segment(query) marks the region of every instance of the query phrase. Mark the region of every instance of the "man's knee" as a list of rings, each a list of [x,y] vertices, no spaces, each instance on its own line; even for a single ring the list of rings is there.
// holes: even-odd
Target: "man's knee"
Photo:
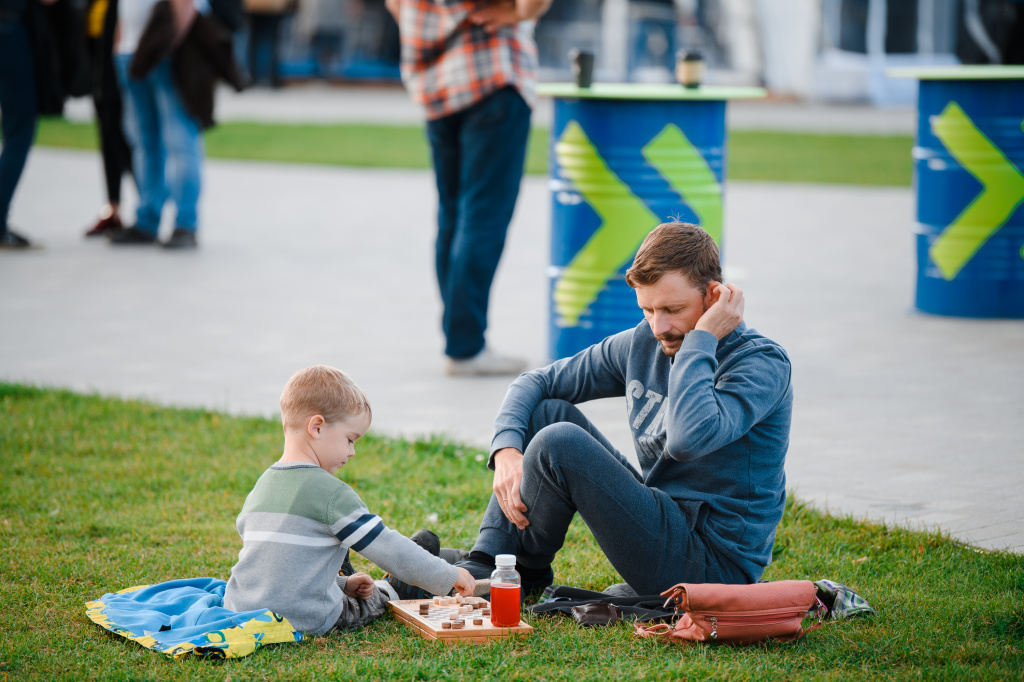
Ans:
[[[531,415],[530,422],[530,429],[535,435],[548,426],[563,422],[575,422],[570,413],[576,409],[571,403],[558,399],[544,399],[538,403]]]
[[[524,453],[523,468],[539,466],[546,467],[555,467],[568,460],[574,459],[577,454],[582,451],[581,440],[591,437],[586,430],[579,426],[570,422],[560,422],[550,423],[539,430],[530,442]],[[562,402],[560,401],[543,401],[547,402]]]

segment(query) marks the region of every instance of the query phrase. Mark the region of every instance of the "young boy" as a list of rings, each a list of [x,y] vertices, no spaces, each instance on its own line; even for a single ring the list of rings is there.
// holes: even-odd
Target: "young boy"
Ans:
[[[379,517],[369,512],[354,490],[333,475],[355,453],[354,444],[368,429],[372,416],[367,396],[345,373],[319,364],[297,372],[287,383],[280,399],[284,432],[284,451],[280,460],[264,472],[247,498],[235,523],[244,543],[225,590],[224,606],[237,612],[265,608],[284,615],[296,630],[314,634],[359,627],[384,613],[386,601],[397,597],[386,581],[374,581],[368,574],[338,575],[350,548],[403,581],[445,596],[455,587],[463,596],[472,594],[476,582],[465,569],[455,567],[384,525]]]

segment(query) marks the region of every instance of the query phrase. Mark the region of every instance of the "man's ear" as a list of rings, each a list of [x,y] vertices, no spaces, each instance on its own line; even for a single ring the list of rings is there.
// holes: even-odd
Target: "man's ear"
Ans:
[[[322,415],[317,414],[309,418],[306,426],[307,434],[314,439],[318,439],[321,437],[323,430],[326,425],[326,422]]]
[[[704,302],[706,306],[709,306],[717,300],[717,295],[715,291],[716,287],[720,286],[722,282],[714,281],[710,281],[707,286],[704,293]]]

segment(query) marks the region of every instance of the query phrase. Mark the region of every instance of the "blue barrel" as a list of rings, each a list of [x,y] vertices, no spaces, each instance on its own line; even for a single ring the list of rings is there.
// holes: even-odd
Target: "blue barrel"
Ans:
[[[1024,317],[1024,146],[1024,67],[964,67],[957,69],[916,70],[908,74],[920,78],[918,134],[914,154],[917,209],[916,253],[917,269],[915,305],[919,310],[936,314],[969,317]]]
[[[737,97],[761,97],[765,92],[758,88],[700,88],[694,91],[671,85],[597,84],[586,90],[563,84],[544,84],[539,92],[556,97],[549,158],[552,205],[549,354],[554,359],[570,356],[608,336],[633,327],[643,320],[633,291],[623,279],[643,238],[658,224],[675,219],[700,224],[721,244],[726,152],[725,100]]]

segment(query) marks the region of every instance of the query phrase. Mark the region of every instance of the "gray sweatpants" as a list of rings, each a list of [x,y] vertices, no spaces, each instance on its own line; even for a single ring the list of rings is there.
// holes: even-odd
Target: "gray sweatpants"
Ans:
[[[698,521],[666,493],[646,486],[636,471],[576,407],[562,400],[546,399],[534,411],[526,435],[521,493],[530,525],[522,531],[508,521],[493,494],[481,522],[480,534],[473,549],[494,556],[500,553],[516,554],[519,565],[537,569],[549,566],[562,545],[572,518],[579,512],[614,568],[638,594],[656,594],[679,582],[747,583],[738,568],[716,557],[695,528]]]
[[[350,631],[361,628],[385,613],[387,602],[396,596],[386,582],[378,580],[375,584],[375,589],[368,599],[362,599],[345,595],[342,603],[343,609],[332,630]],[[339,587],[344,591],[348,576],[339,576],[337,580]]]

